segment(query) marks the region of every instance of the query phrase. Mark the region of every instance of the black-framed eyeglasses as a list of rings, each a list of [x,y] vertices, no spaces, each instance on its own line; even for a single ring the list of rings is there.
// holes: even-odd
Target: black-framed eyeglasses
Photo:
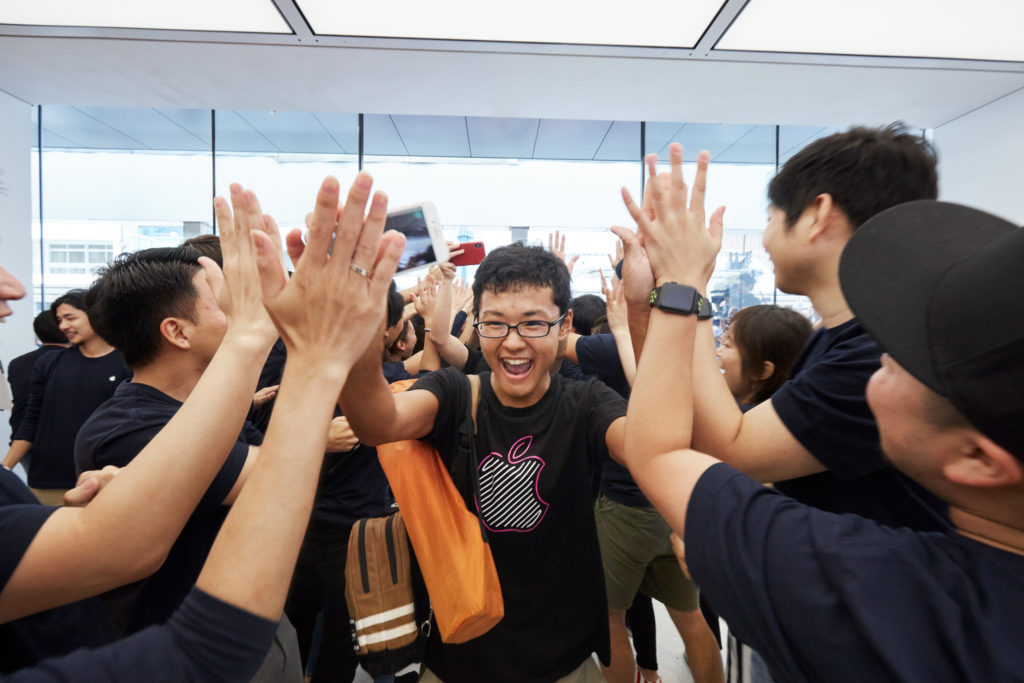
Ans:
[[[553,321],[535,320],[522,321],[514,325],[497,321],[488,321],[478,322],[473,325],[481,338],[505,338],[511,329],[515,329],[519,336],[525,338],[540,338],[548,335],[551,328],[561,323],[566,314],[562,314],[559,318]]]

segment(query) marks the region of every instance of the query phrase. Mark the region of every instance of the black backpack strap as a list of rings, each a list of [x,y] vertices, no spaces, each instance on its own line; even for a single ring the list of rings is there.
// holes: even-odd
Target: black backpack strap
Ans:
[[[480,375],[475,376],[477,380],[476,387],[469,375],[465,375],[469,391],[469,395],[465,414],[459,428],[458,447],[458,461],[469,463],[469,478],[472,484],[474,497],[478,507],[481,498],[478,469],[479,465],[474,446],[474,439],[476,431],[476,410],[479,399],[479,383],[485,380]],[[477,515],[480,522],[481,533],[484,541],[488,543],[488,535],[478,510]]]

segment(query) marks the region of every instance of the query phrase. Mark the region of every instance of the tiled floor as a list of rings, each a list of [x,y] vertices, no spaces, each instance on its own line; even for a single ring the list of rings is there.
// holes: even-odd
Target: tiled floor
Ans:
[[[654,602],[657,631],[659,672],[663,683],[692,683],[693,679],[683,657],[683,646],[680,638],[664,607],[659,602]],[[373,679],[360,668],[355,679],[355,683],[373,683]],[[723,638],[726,632],[724,623],[722,623]]]

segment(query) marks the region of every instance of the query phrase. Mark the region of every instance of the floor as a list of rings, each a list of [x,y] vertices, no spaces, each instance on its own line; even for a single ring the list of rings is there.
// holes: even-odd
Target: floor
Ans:
[[[683,644],[664,607],[655,600],[654,604],[657,632],[659,673],[663,683],[692,683],[693,679],[683,657]],[[354,683],[373,683],[373,679],[361,669],[358,668]],[[723,639],[726,633],[725,622],[721,622]]]

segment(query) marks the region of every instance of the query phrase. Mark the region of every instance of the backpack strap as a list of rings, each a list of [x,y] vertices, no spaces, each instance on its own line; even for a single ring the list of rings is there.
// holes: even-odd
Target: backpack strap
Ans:
[[[472,483],[474,498],[478,505],[481,498],[478,469],[479,465],[474,446],[474,437],[477,431],[476,416],[479,397],[481,377],[475,375],[465,375],[470,389],[466,412],[459,429],[459,439],[458,456],[461,461],[469,463],[469,477]],[[484,542],[488,542],[488,535],[479,512],[477,511],[481,532]]]

